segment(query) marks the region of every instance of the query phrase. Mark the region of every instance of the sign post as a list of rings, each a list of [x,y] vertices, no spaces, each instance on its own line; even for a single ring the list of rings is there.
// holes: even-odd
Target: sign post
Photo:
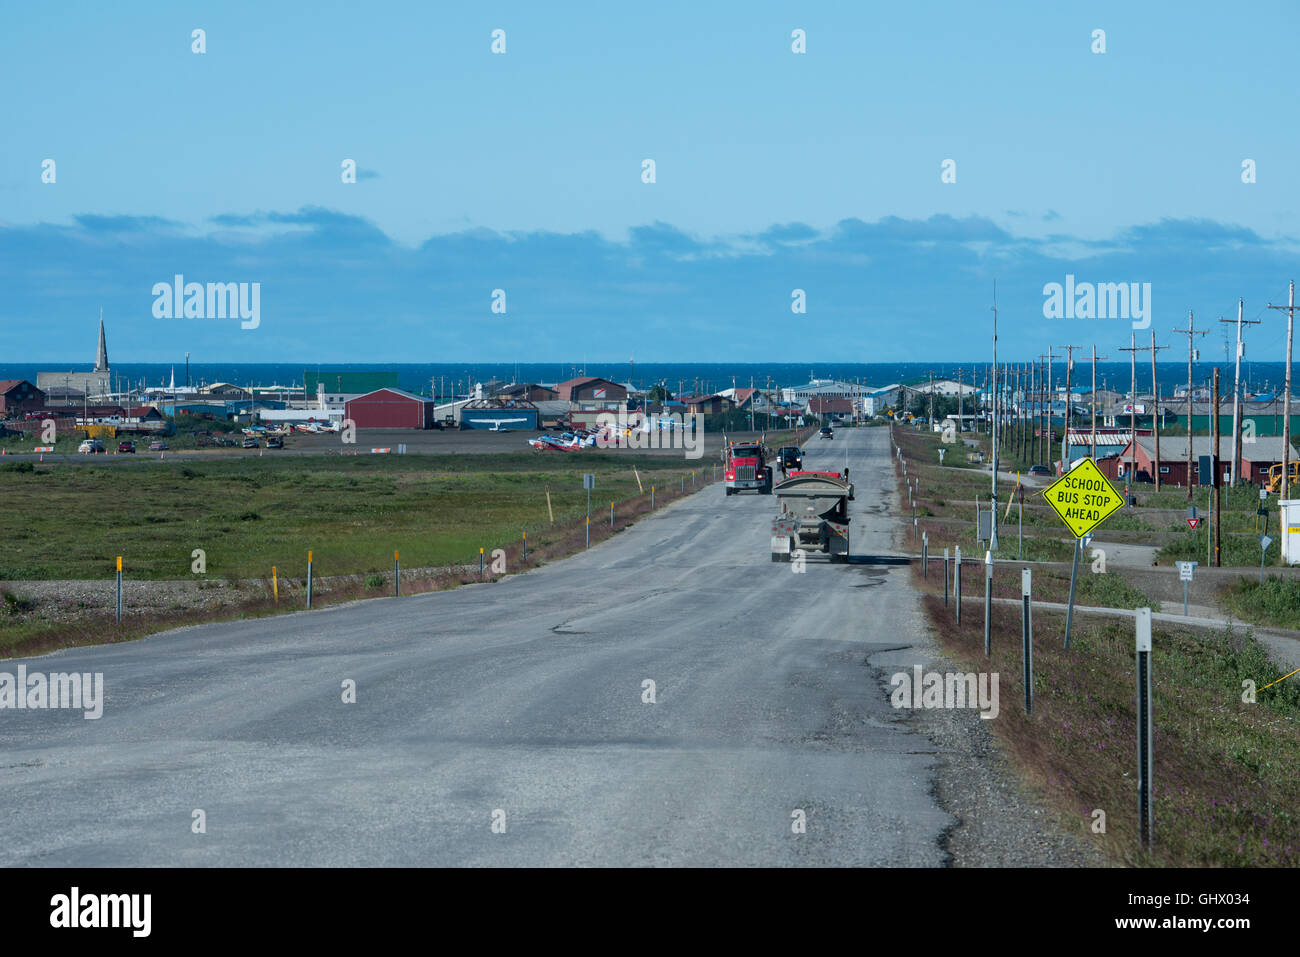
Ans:
[[[960,546],[955,546],[954,579],[955,618],[957,626],[960,626],[961,620],[961,551]]]
[[[1140,837],[1143,848],[1150,848],[1152,837],[1153,811],[1151,797],[1152,782],[1151,777],[1153,760],[1152,747],[1152,715],[1150,659],[1152,646],[1151,623],[1151,608],[1138,608],[1136,612],[1137,747],[1138,756],[1139,814]]]
[[[950,558],[949,549],[945,547],[943,560],[944,562],[943,570],[944,584],[944,598],[945,608],[949,603],[949,562]]]
[[[1018,533],[1018,550],[1017,559],[1021,561],[1023,554],[1023,517],[1024,489],[1023,485],[1018,485],[1017,489],[1018,501],[1019,530]]]
[[[116,562],[116,619],[119,623],[122,619],[123,607],[122,578],[122,557],[117,555]]]
[[[1084,457],[1070,470],[1041,492],[1043,497],[1069,529],[1076,539],[1066,620],[1065,649],[1069,648],[1073,606],[1077,580],[1079,555],[1082,545],[1081,541],[1108,517],[1124,505],[1124,500],[1100,471],[1091,457]]]
[[[313,585],[313,553],[309,549],[307,564],[307,587],[306,604],[307,610],[311,608]]]
[[[591,492],[594,487],[594,479],[595,477],[593,473],[585,473],[583,477],[583,486],[587,493],[587,514],[585,526],[586,526],[586,548],[590,546],[590,525],[591,503]],[[683,492],[684,490],[684,475],[683,477]]]
[[[1193,561],[1179,561],[1177,564],[1179,571],[1180,579],[1184,585],[1184,615],[1188,616],[1188,601],[1189,585],[1193,578],[1194,569],[1200,563]]]

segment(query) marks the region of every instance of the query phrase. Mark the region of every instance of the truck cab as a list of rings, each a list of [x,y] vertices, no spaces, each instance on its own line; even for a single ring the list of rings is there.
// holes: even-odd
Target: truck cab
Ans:
[[[772,467],[767,463],[765,447],[760,443],[731,443],[724,448],[724,468],[725,494],[729,496],[747,490],[765,494],[771,494],[773,482]]]

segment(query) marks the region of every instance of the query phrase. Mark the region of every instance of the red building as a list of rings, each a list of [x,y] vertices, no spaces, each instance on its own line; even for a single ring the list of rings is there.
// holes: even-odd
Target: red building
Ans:
[[[427,429],[435,427],[435,405],[433,401],[395,388],[384,388],[351,399],[345,403],[345,417],[353,422],[357,428],[400,428]]]
[[[1131,441],[1121,454],[1097,462],[1108,477],[1141,482],[1152,482],[1155,471],[1155,441],[1153,435],[1138,435],[1136,446]],[[1282,463],[1283,438],[1275,436],[1255,436],[1241,443],[1242,479],[1250,483],[1263,484],[1270,466]],[[1161,437],[1159,471],[1162,484],[1184,486],[1188,483],[1187,464],[1187,439],[1183,436]],[[1193,436],[1191,485],[1198,485],[1198,461],[1200,456],[1210,454],[1213,440],[1209,437]],[[1232,436],[1220,436],[1218,466],[1222,480],[1227,481],[1231,470]],[[1300,459],[1293,446],[1289,458],[1295,462]]]
[[[46,397],[44,392],[25,380],[2,380],[0,384],[0,415],[5,415],[42,408],[45,404]]]
[[[570,403],[573,408],[582,410],[605,409],[617,409],[626,405],[627,391],[625,387],[609,380],[596,377],[580,377],[559,383],[556,387],[557,398]]]

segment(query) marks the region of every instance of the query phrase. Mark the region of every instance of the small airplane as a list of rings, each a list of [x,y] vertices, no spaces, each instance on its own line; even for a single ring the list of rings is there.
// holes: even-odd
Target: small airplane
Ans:
[[[517,417],[519,418],[501,419],[494,420],[493,425],[486,431],[497,432],[507,432],[512,429],[502,427],[506,425],[516,423],[525,423],[531,420],[525,417]]]

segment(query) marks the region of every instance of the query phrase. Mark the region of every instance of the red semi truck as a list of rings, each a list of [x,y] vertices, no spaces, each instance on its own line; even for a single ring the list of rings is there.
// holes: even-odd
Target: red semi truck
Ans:
[[[761,494],[770,494],[773,486],[773,469],[767,462],[766,450],[761,442],[730,443],[724,447],[724,467],[725,493],[728,496],[747,490],[755,491]]]

